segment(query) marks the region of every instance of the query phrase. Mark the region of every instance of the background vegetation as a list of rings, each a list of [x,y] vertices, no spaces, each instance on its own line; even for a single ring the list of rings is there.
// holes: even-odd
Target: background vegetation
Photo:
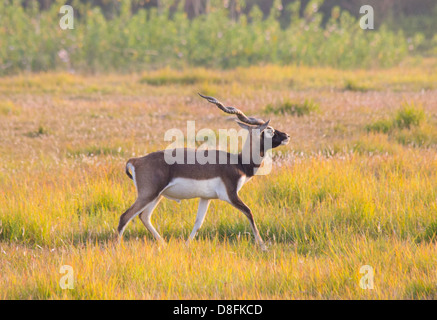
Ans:
[[[55,70],[78,71],[110,71],[125,72],[154,69],[166,66],[181,68],[189,66],[221,68],[230,68],[260,64],[272,64],[318,65],[345,68],[361,68],[394,66],[409,55],[417,55],[418,49],[435,54],[437,39],[430,36],[426,38],[423,32],[410,32],[407,37],[402,29],[380,25],[377,30],[361,30],[357,17],[337,6],[327,13],[318,12],[324,1],[316,0],[306,2],[294,1],[283,7],[281,1],[275,1],[267,15],[254,3],[246,13],[240,10],[237,16],[232,14],[231,6],[224,7],[222,1],[213,1],[209,4],[207,14],[200,14],[190,19],[182,6],[183,2],[167,2],[176,5],[133,9],[131,1],[121,1],[112,9],[78,1],[71,1],[75,13],[74,30],[62,30],[59,26],[61,1],[54,2],[45,11],[40,9],[37,1],[31,1],[22,6],[18,0],[0,3],[0,74],[12,74],[22,71],[42,71]],[[359,5],[353,10],[359,13]]]

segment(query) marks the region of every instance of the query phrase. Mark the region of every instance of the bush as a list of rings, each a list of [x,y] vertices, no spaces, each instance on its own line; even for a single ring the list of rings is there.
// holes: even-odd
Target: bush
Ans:
[[[30,138],[36,138],[40,137],[44,135],[48,135],[49,134],[49,130],[45,127],[41,125],[40,125],[37,130],[33,131],[29,131],[24,135]]]
[[[356,82],[352,80],[346,80],[345,82],[344,89],[348,91],[363,92],[365,92],[369,90],[370,88],[367,87],[359,84]]]
[[[397,111],[395,118],[395,123],[398,128],[402,129],[404,128],[409,129],[413,126],[419,126],[421,122],[425,119],[425,114],[423,109],[415,106],[414,103],[410,104],[406,103],[401,109]]]
[[[426,116],[422,106],[417,106],[413,103],[404,103],[402,107],[393,114],[391,118],[379,120],[366,126],[365,129],[369,132],[375,132],[388,134],[392,137],[399,143],[403,145],[409,145],[417,147],[432,147],[437,146],[437,132],[436,127],[429,122],[426,122]]]
[[[425,118],[425,114],[422,106],[418,107],[413,103],[409,104],[405,102],[400,109],[395,112],[394,116],[390,119],[385,119],[379,120],[371,124],[366,126],[366,130],[369,131],[387,133],[391,132],[395,128],[402,130],[403,129],[410,129],[413,127],[418,127],[422,123]]]
[[[287,114],[294,115],[300,117],[305,115],[309,115],[312,112],[316,112],[320,109],[318,104],[311,100],[306,99],[303,103],[293,102],[288,100],[278,105],[274,105],[268,104],[264,109],[264,113],[269,114],[271,113],[285,115],[283,114]]]
[[[388,119],[382,119],[384,120],[379,120],[377,121],[372,124],[366,126],[366,130],[369,132],[371,131],[373,132],[384,133],[388,133],[393,130],[394,125],[393,121]]]
[[[437,131],[436,127],[429,124],[424,124],[419,127],[415,127],[412,129],[404,129],[397,132],[395,134],[396,141],[403,145],[410,145],[416,147],[433,147],[437,146]]]

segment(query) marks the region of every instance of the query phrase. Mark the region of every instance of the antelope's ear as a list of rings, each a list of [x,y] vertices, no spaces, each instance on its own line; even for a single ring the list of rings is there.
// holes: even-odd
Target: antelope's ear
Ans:
[[[246,124],[242,122],[238,121],[236,121],[238,125],[242,128],[250,131],[253,127]]]
[[[258,130],[259,128],[260,132],[262,132],[267,128],[268,124],[269,126],[270,119],[268,120],[263,124],[257,127]]]

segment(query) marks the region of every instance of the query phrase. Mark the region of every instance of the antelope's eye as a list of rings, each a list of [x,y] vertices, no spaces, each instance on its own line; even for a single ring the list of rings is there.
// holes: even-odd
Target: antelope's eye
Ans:
[[[266,137],[271,138],[274,136],[274,129],[271,128],[267,128],[265,131],[265,133]]]

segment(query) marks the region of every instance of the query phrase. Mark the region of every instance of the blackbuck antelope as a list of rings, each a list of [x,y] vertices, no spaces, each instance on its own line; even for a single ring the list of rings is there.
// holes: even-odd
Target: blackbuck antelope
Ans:
[[[178,150],[174,149],[170,152],[182,151],[184,159],[182,163],[167,164],[165,154],[168,150],[157,151],[142,157],[129,159],[126,165],[126,173],[133,181],[138,192],[138,196],[135,202],[120,218],[118,232],[120,239],[128,222],[138,215],[145,226],[157,240],[164,242],[159,234],[151,223],[151,216],[154,209],[163,197],[178,201],[183,199],[200,198],[195,224],[187,242],[192,241],[203,222],[211,199],[218,199],[226,201],[239,210],[248,218],[256,240],[262,249],[266,248],[260,235],[250,208],[238,196],[239,191],[245,183],[253,177],[262,164],[266,153],[267,149],[287,144],[290,139],[289,135],[269,126],[269,121],[248,117],[241,111],[233,107],[226,107],[215,98],[198,94],[203,98],[212,103],[226,113],[236,115],[241,122],[238,122],[240,126],[249,131],[248,137],[241,153],[237,155],[218,150],[204,150],[209,152],[214,151],[217,161],[213,163],[200,164],[195,157],[196,150],[186,148]],[[253,157],[253,147],[257,147],[261,161],[256,161]],[[187,158],[196,159],[189,164]],[[249,152],[249,157],[245,157],[245,152]]]

